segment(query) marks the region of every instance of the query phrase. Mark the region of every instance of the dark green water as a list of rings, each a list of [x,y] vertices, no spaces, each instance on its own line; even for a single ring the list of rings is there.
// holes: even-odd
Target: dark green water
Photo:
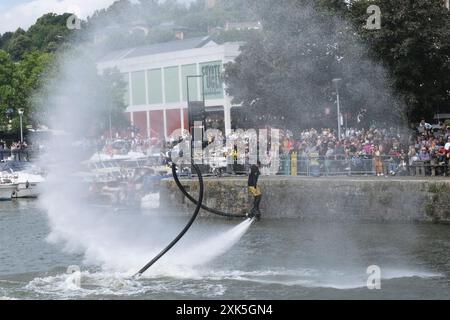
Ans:
[[[85,259],[84,250],[70,251],[59,242],[50,243],[47,239],[51,229],[47,216],[34,199],[0,203],[0,298],[5,299],[218,299],[450,299],[450,226],[422,224],[317,223],[294,220],[264,221],[254,223],[236,244],[229,250],[208,263],[190,268],[185,267],[171,269],[170,264],[165,265],[165,273],[151,274],[147,277],[137,280],[108,267],[101,268]],[[200,219],[191,232],[193,236],[189,245],[196,247],[195,241],[201,241],[203,232],[216,228],[228,230],[241,222],[235,221]],[[369,290],[366,285],[368,276],[367,267],[371,265],[378,265],[381,271],[381,290]],[[70,265],[78,265],[81,269],[80,287],[74,285],[73,277],[65,272]],[[129,221],[152,220],[153,216],[134,212]],[[210,251],[215,249],[212,241]]]

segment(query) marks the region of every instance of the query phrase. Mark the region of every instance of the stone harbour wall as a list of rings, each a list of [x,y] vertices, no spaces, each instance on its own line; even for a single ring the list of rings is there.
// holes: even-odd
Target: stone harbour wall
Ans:
[[[284,177],[261,177],[259,183],[263,196],[261,204],[261,210],[263,218],[273,219],[286,218],[296,218],[314,220],[347,221],[355,220],[366,221],[432,222],[441,223],[450,223],[450,179],[434,178],[425,179],[385,177],[360,177],[354,178],[340,177],[330,178]],[[247,177],[205,178],[205,187],[204,204],[212,208],[232,213],[243,213],[248,211],[251,204],[251,199],[247,193]],[[194,210],[195,206],[183,196],[172,179],[166,179],[161,182],[161,209],[189,214]],[[183,185],[194,197],[198,197],[198,181],[193,178],[181,180]],[[206,216],[212,215],[202,210],[201,215]]]

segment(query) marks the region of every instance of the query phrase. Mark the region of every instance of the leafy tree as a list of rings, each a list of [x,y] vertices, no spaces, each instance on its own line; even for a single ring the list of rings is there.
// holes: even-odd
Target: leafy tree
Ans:
[[[39,50],[47,52],[54,52],[57,48],[56,44],[60,43],[64,41],[64,39],[69,39],[73,31],[67,28],[67,20],[71,14],[67,13],[59,15],[53,13],[49,13],[44,15],[37,20],[35,24],[30,27],[27,32],[28,37],[31,39],[33,47]]]
[[[20,88],[26,98],[25,103],[23,106],[24,110],[24,118],[27,123],[37,124],[33,122],[35,112],[33,104],[32,97],[42,86],[46,78],[50,65],[54,59],[54,55],[47,53],[41,53],[38,51],[32,51],[34,52],[27,53],[17,66],[17,72],[19,73],[21,81]]]
[[[55,128],[75,133],[81,136],[94,135],[108,131],[110,114],[113,127],[120,127],[124,125],[124,112],[125,106],[123,98],[125,94],[125,83],[117,70],[109,70],[100,75],[97,70],[95,62],[82,46],[77,50],[71,50],[60,55],[53,62],[50,69],[46,72],[46,76],[40,90],[36,91],[32,98],[35,109],[35,118],[37,122]]]
[[[0,50],[0,124],[3,130],[8,129],[8,126],[12,120],[18,116],[17,110],[23,107],[25,99],[25,93],[19,88],[22,80],[16,66],[12,60],[9,54],[2,50]]]
[[[198,0],[186,5],[177,0],[160,1],[154,0],[143,0],[138,3],[134,3],[127,0],[121,0],[116,2],[109,8],[97,11],[92,17],[88,18],[88,26],[91,31],[99,30],[107,36],[105,47],[109,49],[121,49],[126,47],[150,44],[167,41],[175,39],[173,31],[162,27],[161,24],[169,22],[188,28],[187,37],[202,36],[208,34],[212,28],[223,28],[226,22],[247,21],[254,21],[256,16],[248,5],[252,0],[220,0],[214,8],[206,9],[204,0]],[[129,30],[136,23],[142,22],[150,27],[148,34],[144,37],[130,37]],[[246,40],[247,33],[228,32],[223,35],[219,34],[216,38],[237,41]],[[108,33],[104,30],[108,27]]]
[[[371,48],[371,56],[385,65],[394,81],[394,86],[404,97],[408,107],[407,112],[408,118],[416,121],[423,117],[431,118],[436,112],[450,112],[450,11],[445,9],[440,0],[423,0],[419,1],[399,0],[395,1],[385,0],[370,1],[366,0],[352,1],[350,8],[349,16],[366,42]],[[368,16],[365,9],[372,4],[378,5],[382,13],[382,25],[380,30],[365,30],[363,27]]]
[[[23,34],[18,34],[20,35],[14,35],[12,39],[10,41],[8,47],[8,51],[10,54],[13,60],[17,61],[20,60],[25,53],[32,48],[32,43],[31,39],[27,36]]]
[[[68,13],[60,15],[52,13],[48,13],[39,18],[34,25],[33,25],[26,31],[20,28],[13,33],[12,32],[8,32],[0,36],[0,48],[8,52],[14,61],[19,61],[27,53],[37,50],[45,52],[55,52],[63,44],[73,35],[73,31],[68,29],[66,25],[67,20],[70,15]]]
[[[337,116],[335,104],[336,97],[332,79],[342,78],[340,90],[342,106],[341,112],[349,115],[354,124],[360,111],[366,108],[371,118],[392,123],[402,118],[402,106],[389,89],[390,83],[382,68],[372,63],[358,36],[350,26],[337,16],[333,10],[329,11],[318,2],[307,0],[285,0],[276,2],[264,0],[253,3],[262,20],[264,31],[243,46],[241,55],[232,63],[226,67],[225,78],[229,92],[234,98],[234,102],[246,106],[255,123],[265,119],[268,124],[292,128],[311,126],[335,126]]]
[[[7,45],[12,37],[13,37],[14,33],[12,32],[7,32],[2,35],[0,35],[0,49],[6,50]]]

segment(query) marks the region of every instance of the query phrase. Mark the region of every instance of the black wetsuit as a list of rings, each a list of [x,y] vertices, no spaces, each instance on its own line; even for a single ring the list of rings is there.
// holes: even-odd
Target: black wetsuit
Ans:
[[[248,188],[252,187],[256,189],[257,189],[258,177],[259,179],[260,174],[259,167],[255,165],[252,165],[248,180]],[[261,194],[255,191],[258,194],[254,194],[254,200],[253,207],[249,213],[249,217],[255,217],[259,220],[261,215],[259,207],[261,200]]]
[[[254,165],[251,166],[251,171],[249,175],[248,182],[248,186],[256,188],[257,186],[257,184],[260,173],[258,166]]]

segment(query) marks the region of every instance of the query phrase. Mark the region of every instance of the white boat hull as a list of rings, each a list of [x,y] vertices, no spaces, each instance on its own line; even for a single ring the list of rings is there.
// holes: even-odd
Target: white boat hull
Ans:
[[[12,194],[12,198],[37,198],[40,194],[40,185],[37,183],[29,183],[27,188],[27,183],[19,183],[17,188]]]
[[[0,185],[0,200],[11,200],[13,192],[16,190],[18,185],[16,184],[10,184],[6,185]]]

